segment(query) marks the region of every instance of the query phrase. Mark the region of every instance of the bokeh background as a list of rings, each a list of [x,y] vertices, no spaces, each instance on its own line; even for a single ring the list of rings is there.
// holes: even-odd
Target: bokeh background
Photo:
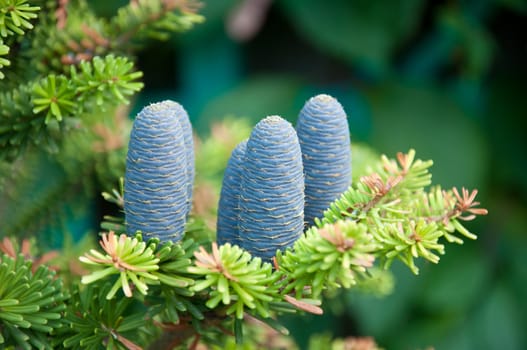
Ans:
[[[317,93],[328,93],[339,99],[348,114],[353,141],[370,145],[377,151],[389,155],[415,147],[419,158],[434,160],[433,181],[445,187],[460,186],[479,189],[479,199],[490,214],[468,225],[479,234],[479,239],[460,246],[447,245],[447,252],[438,266],[422,265],[420,276],[413,276],[401,263],[394,266],[395,284],[392,294],[383,297],[357,292],[339,294],[328,302],[326,316],[285,319],[300,347],[305,348],[312,334],[327,332],[333,336],[373,336],[379,345],[391,349],[527,349],[527,343],[527,111],[527,2],[523,0],[454,0],[446,1],[400,0],[383,1],[353,0],[202,0],[205,23],[167,43],[151,42],[139,57],[138,66],[144,73],[145,88],[135,103],[135,112],[145,104],[167,98],[176,100],[185,106],[199,135],[206,138],[212,122],[231,117],[246,119],[251,126],[266,115],[278,114],[293,122],[304,102]],[[93,6],[102,14],[111,14],[123,1],[93,0]]]
[[[206,23],[168,43],[153,43],[139,59],[139,66],[145,73],[146,86],[136,106],[165,98],[174,98],[186,107],[198,132],[206,136],[211,122],[230,116],[248,119],[252,123],[268,115],[278,114],[293,122],[306,99],[323,91],[337,97],[348,113],[353,142],[366,143],[378,151],[389,155],[415,148],[419,157],[434,160],[433,181],[446,187],[461,186],[479,189],[479,198],[490,214],[468,226],[481,237],[460,247],[450,245],[438,266],[423,265],[417,278],[401,265],[394,265],[395,281],[393,294],[382,298],[362,293],[346,293],[331,300],[327,316],[288,321],[300,346],[305,347],[310,334],[329,331],[333,336],[362,335],[374,336],[378,344],[389,349],[424,349],[431,346],[437,349],[527,349],[527,343],[527,116],[527,2],[520,0],[493,0],[441,1],[407,0],[378,1],[360,0],[202,0]]]

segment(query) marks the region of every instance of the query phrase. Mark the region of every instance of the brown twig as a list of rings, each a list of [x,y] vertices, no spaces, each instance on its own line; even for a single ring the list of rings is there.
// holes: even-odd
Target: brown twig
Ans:
[[[57,20],[57,29],[61,30],[65,28],[67,20],[67,6],[69,2],[69,0],[58,0],[58,4],[57,8],[55,12],[55,16]]]
[[[296,299],[293,297],[289,295],[284,295],[284,300],[299,309],[310,313],[318,315],[322,315],[323,313],[323,309],[315,305],[310,304]]]
[[[452,190],[454,196],[452,196],[447,192],[443,190],[444,206],[446,208],[450,208],[442,215],[436,216],[432,216],[425,218],[429,221],[441,222],[446,227],[451,219],[457,218],[461,220],[468,221],[473,220],[478,215],[487,215],[487,209],[474,207],[480,205],[480,203],[474,200],[478,192],[475,188],[469,195],[469,191],[463,187],[461,196],[455,186]],[[470,213],[470,215],[463,216],[464,213]]]

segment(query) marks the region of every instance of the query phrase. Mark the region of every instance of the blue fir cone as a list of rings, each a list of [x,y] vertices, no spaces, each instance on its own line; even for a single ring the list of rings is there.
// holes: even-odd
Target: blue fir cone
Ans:
[[[180,124],[183,134],[186,158],[187,184],[187,201],[186,215],[187,217],[190,213],[192,206],[193,189],[195,174],[195,164],[194,143],[192,126],[188,114],[182,105],[173,101],[168,100],[163,102],[163,103],[171,108]]]
[[[305,218],[307,227],[313,225],[316,217],[320,218],[333,201],[346,191],[351,184],[351,159],[350,136],[347,117],[340,103],[334,98],[324,93],[311,98],[304,106],[299,115],[296,128],[301,148],[305,175]]]
[[[270,116],[259,122],[253,130],[247,143],[242,173],[240,194],[239,231],[242,248],[248,251],[254,256],[269,260],[274,256],[277,250],[283,250],[293,244],[303,232],[304,210],[304,179],[301,152],[296,133],[291,124],[278,116]]]
[[[217,239],[219,246],[229,242],[233,245],[241,246],[239,231],[239,209],[240,187],[242,168],[246,151],[247,139],[238,144],[232,152],[225,171],[223,179],[218,208],[217,231]]]
[[[134,122],[130,138],[126,164],[124,191],[124,208],[128,235],[133,235],[138,231],[142,232],[145,238],[156,237],[162,242],[171,241],[176,242],[181,239],[184,231],[188,202],[188,180],[186,151],[183,132],[172,103],[167,101],[147,105],[137,116]]]

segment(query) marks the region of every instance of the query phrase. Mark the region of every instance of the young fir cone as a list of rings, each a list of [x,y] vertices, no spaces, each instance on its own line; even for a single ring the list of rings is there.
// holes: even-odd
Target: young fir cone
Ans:
[[[296,128],[301,148],[305,175],[305,219],[307,227],[312,226],[315,218],[320,218],[333,201],[346,191],[351,184],[351,161],[350,134],[346,115],[340,103],[329,95],[322,94],[311,98],[304,106],[299,115]]]
[[[296,133],[291,124],[278,116],[270,116],[259,122],[253,130],[248,141],[241,177],[239,224],[241,246],[255,256],[268,261],[273,257],[278,249],[283,250],[294,243],[302,233],[303,229],[304,191],[304,180],[300,147]]]
[[[218,208],[217,231],[217,241],[219,245],[230,243],[233,245],[241,246],[239,234],[238,220],[239,212],[240,185],[242,168],[246,151],[247,139],[238,144],[232,152],[225,171],[221,190]]]
[[[171,102],[165,101],[146,106],[137,116],[134,122],[130,138],[126,164],[124,191],[124,209],[128,235],[133,235],[140,230],[146,238],[155,237],[159,238],[161,242],[171,241],[175,242],[181,240],[184,230],[188,204],[188,183],[186,151],[183,132]]]
[[[195,164],[194,143],[192,126],[188,114],[181,104],[168,100],[163,102],[173,110],[181,127],[183,135],[185,149],[186,159],[187,183],[187,206],[185,211],[187,216],[189,215],[192,208],[193,187],[195,175]]]

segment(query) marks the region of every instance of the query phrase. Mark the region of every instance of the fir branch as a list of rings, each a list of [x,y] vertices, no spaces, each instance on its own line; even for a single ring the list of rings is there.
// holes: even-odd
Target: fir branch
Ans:
[[[50,334],[63,326],[62,313],[66,308],[65,302],[68,297],[64,292],[61,280],[56,278],[55,273],[41,264],[33,273],[31,262],[26,260],[20,255],[14,258],[4,255],[0,255],[0,304],[0,346],[9,348],[11,346],[23,349],[39,348],[44,349],[53,349]]]
[[[10,50],[10,49],[6,44],[5,46],[2,40],[0,40],[0,81],[2,78],[3,80],[5,76],[3,72],[1,71],[3,67],[8,66],[12,63],[9,61],[10,60],[1,56],[7,56]]]
[[[272,274],[272,266],[268,263],[263,263],[260,258],[252,258],[250,254],[237,246],[232,246],[228,243],[218,248],[217,244],[212,242],[212,253],[207,252],[202,246],[199,251],[194,253],[196,260],[195,265],[188,268],[189,273],[205,276],[205,280],[198,280],[191,289],[197,292],[208,290],[209,294],[206,306],[212,309],[217,307],[220,302],[227,306],[226,313],[235,315],[237,319],[242,319],[246,308],[253,310],[264,318],[270,317],[268,303],[274,300],[273,293],[277,287],[272,283],[277,277]]]
[[[41,8],[37,6],[32,6],[25,0],[2,0],[0,3],[0,36],[4,38],[11,35],[24,35],[26,30],[34,28],[30,20],[37,18],[37,13]]]
[[[107,299],[112,299],[120,287],[122,289],[126,297],[132,297],[132,289],[130,284],[132,283],[139,292],[145,295],[147,295],[148,285],[156,282],[159,278],[151,272],[159,269],[159,259],[154,256],[155,244],[153,241],[143,242],[140,236],[131,238],[124,235],[116,236],[112,231],[107,234],[103,233],[100,244],[106,254],[102,254],[94,249],[79,258],[80,262],[104,268],[82,277],[82,284],[88,284],[107,277],[111,275],[118,275],[118,278],[106,296]]]
[[[467,238],[472,239],[476,239],[475,235],[469,232],[461,222],[474,220],[479,215],[487,215],[487,210],[483,208],[475,208],[481,203],[474,201],[478,191],[474,190],[470,192],[463,187],[461,196],[455,187],[448,191],[440,189],[442,187],[436,186],[427,194],[423,194],[422,199],[422,205],[417,208],[419,215],[423,216],[425,220],[435,222],[445,231],[444,235],[448,242],[462,244],[463,240],[451,234],[457,231]]]
[[[433,263],[439,263],[439,257],[431,251],[435,251],[439,254],[444,255],[444,246],[437,241],[444,235],[435,222],[426,223],[423,219],[418,222],[410,221],[380,224],[372,230],[375,239],[379,244],[379,248],[375,252],[376,256],[380,256],[384,268],[388,268],[395,258],[401,259],[410,269],[413,273],[418,274],[418,269],[414,262],[415,258],[422,257]]]
[[[141,89],[144,84],[135,81],[142,76],[142,72],[132,71],[133,63],[126,58],[109,55],[103,58],[96,57],[90,62],[83,62],[79,68],[71,67],[71,76],[51,74],[44,78],[20,86],[13,90],[0,93],[0,101],[5,108],[1,111],[0,126],[0,144],[2,148],[0,158],[12,160],[25,148],[32,145],[41,147],[48,151],[56,151],[58,141],[63,138],[65,132],[73,127],[78,128],[79,120],[100,110],[121,103],[128,103],[131,95]]]
[[[38,13],[42,9],[38,6],[32,6],[25,0],[2,0],[0,3],[0,80],[4,79],[5,75],[2,71],[2,67],[10,66],[12,65],[12,61],[17,62],[17,57],[12,57],[13,53],[8,57],[9,52],[16,52],[19,45],[20,37],[27,36],[27,30],[33,29],[32,19],[33,20],[38,17]]]
[[[376,248],[376,244],[366,225],[350,221],[338,221],[333,224],[327,224],[320,228],[312,227],[294,244],[293,248],[277,255],[277,262],[279,270],[284,276],[282,293],[286,294],[294,290],[297,298],[307,296],[314,298],[318,298],[324,289],[349,288],[354,285],[361,276],[365,276],[366,269],[373,265],[374,258],[373,253]]]
[[[71,69],[71,80],[75,91],[78,95],[80,106],[80,111],[84,113],[108,106],[120,104],[128,104],[130,96],[142,89],[143,83],[136,81],[142,76],[142,72],[138,71],[133,71],[133,63],[128,59],[124,57],[117,57],[113,55],[108,55],[104,57],[96,57],[90,62],[84,60],[77,69],[74,65]]]
[[[15,89],[0,92],[0,104],[3,108],[0,112],[0,159],[8,160],[12,160],[16,158],[20,152],[30,144],[35,144],[50,151],[58,149],[53,139],[51,132],[43,132],[42,127],[45,117],[42,115],[33,115],[32,108],[31,98],[33,83],[27,84],[22,84]]]
[[[4,234],[17,237],[25,237],[38,236],[43,239],[37,241],[41,247],[52,243],[45,234],[49,228],[62,228],[69,208],[67,204],[82,193],[75,182],[79,179],[73,179],[66,176],[56,163],[47,159],[40,153],[36,152],[12,164],[6,171],[16,171],[14,176],[7,172],[0,173],[0,177],[6,176],[5,190],[0,194],[0,203],[5,203],[0,211],[0,218]],[[77,169],[77,174],[82,174],[81,169]]]
[[[64,76],[56,76],[52,74],[41,81],[34,86],[34,92],[39,98],[33,98],[33,103],[35,106],[33,109],[33,113],[37,114],[46,110],[45,124],[49,123],[53,117],[59,122],[63,120],[63,115],[74,115],[75,108],[76,104],[74,103],[75,91],[69,86],[69,80]]]
[[[119,31],[105,19],[96,16],[84,0],[73,3],[64,2],[41,5],[46,10],[38,11],[40,7],[28,6],[25,0],[5,0],[5,12],[0,12],[0,18],[4,18],[5,34],[19,33],[33,25],[28,20],[38,17],[36,29],[27,35],[14,48],[0,38],[0,78],[6,76],[0,98],[3,108],[0,120],[0,159],[14,160],[27,146],[37,146],[51,152],[59,148],[57,142],[70,127],[79,127],[79,123],[65,120],[85,116],[119,103],[128,103],[130,96],[142,88],[142,84],[136,81],[142,73],[130,71],[134,64],[123,56],[116,57],[108,54],[129,55],[135,47],[129,42],[116,40],[123,32]],[[123,25],[137,26],[137,33],[160,32],[165,36],[172,32],[186,30],[202,20],[202,16],[187,11],[186,5],[191,2],[139,1],[134,11],[145,21],[134,22],[126,15],[120,17]],[[147,36],[139,35],[137,39],[144,40]],[[15,22],[20,26],[14,33]],[[7,64],[11,68],[6,71]]]
[[[435,186],[427,193],[424,187],[430,183],[429,162],[415,160],[412,150],[408,155],[398,155],[398,163],[385,157],[376,172],[365,176],[332,204],[332,208],[318,226],[312,227],[284,252],[278,251],[274,267],[240,248],[227,243],[220,247],[213,241],[210,252],[187,237],[177,243],[168,242],[160,246],[155,238],[143,243],[140,234],[134,238],[112,234],[103,235],[102,245],[105,255],[92,250],[80,260],[98,266],[99,270],[83,278],[85,282],[101,281],[111,274],[119,276],[106,295],[111,298],[121,286],[127,296],[134,296],[148,306],[148,322],[166,332],[161,339],[175,345],[193,337],[196,345],[200,339],[217,340],[218,333],[230,333],[222,328],[234,318],[234,334],[238,340],[242,337],[241,322],[247,315],[251,315],[276,328],[281,328],[272,317],[277,313],[303,311],[318,314],[322,313],[320,298],[323,292],[357,285],[369,288],[380,279],[375,262],[385,269],[396,259],[403,261],[414,273],[418,272],[414,259],[423,258],[435,264],[444,250],[441,239],[458,228],[459,220],[469,220],[486,213],[475,199],[476,191],[458,190],[444,191]],[[106,196],[120,206],[123,197],[118,190]],[[178,336],[166,334],[177,330]]]
[[[378,247],[374,253],[381,261],[386,269],[396,258],[404,262],[415,274],[419,272],[413,260],[420,257],[437,264],[440,255],[444,254],[444,247],[440,240],[443,236],[448,242],[463,243],[461,239],[452,234],[457,231],[467,238],[473,239],[477,238],[461,224],[459,220],[472,220],[477,215],[485,215],[487,210],[475,207],[480,203],[475,202],[476,190],[470,193],[463,188],[461,196],[457,190],[444,191],[439,187],[433,187],[427,192],[424,188],[431,183],[431,174],[427,171],[433,161],[415,160],[415,151],[410,150],[408,154],[397,153],[397,161],[381,156],[381,163],[374,169],[378,171],[364,176],[331,205],[321,220],[315,220],[318,226],[342,220],[350,220],[367,225]]]
[[[145,298],[145,302],[149,305],[149,315],[154,321],[163,327],[168,327],[173,324],[179,324],[189,317],[196,322],[204,321],[206,308],[201,298],[194,298],[195,292],[189,287],[195,283],[195,276],[189,273],[188,268],[193,265],[193,260],[194,252],[198,249],[198,245],[191,239],[186,239],[179,243],[174,243],[168,242],[162,245],[155,254],[159,259],[159,270],[152,273],[159,278],[159,284],[153,285]]]
[[[111,53],[106,46],[99,46],[93,42],[86,32],[86,28],[91,28],[95,31],[102,31],[105,25],[105,20],[96,15],[86,1],[82,0],[64,4],[61,0],[50,3],[39,17],[39,24],[28,39],[29,47],[21,53],[30,60],[39,76],[44,76],[50,73],[61,74],[67,74],[72,64],[78,65],[83,60],[89,61],[96,56],[103,56]],[[113,52],[120,55],[120,52]]]
[[[31,261],[31,270],[33,273],[42,265],[47,265],[48,262],[56,258],[60,254],[55,250],[46,252],[40,256],[35,248],[34,240],[23,239],[20,245],[14,238],[4,237],[2,241],[0,241],[0,253],[6,254],[8,256],[15,259],[21,256],[27,261]],[[51,269],[55,271],[55,268],[47,266]]]
[[[111,42],[113,48],[119,47],[130,43],[132,39],[136,40],[144,40],[144,38],[149,37],[159,40],[167,40],[170,32],[177,32],[186,31],[190,29],[196,24],[203,22],[204,18],[202,16],[195,13],[196,6],[193,6],[194,1],[184,0],[180,1],[160,0],[139,0],[131,2],[128,6],[120,8],[116,16],[110,21],[109,28],[109,33],[118,33]]]
[[[129,237],[124,234],[118,235],[111,231],[102,234],[100,244],[104,252],[103,254],[93,248],[78,259],[82,262],[99,268],[90,274],[83,276],[82,283],[88,284],[105,279],[113,274],[119,276],[105,298],[112,299],[119,288],[123,290],[125,297],[133,297],[133,290],[137,290],[143,295],[154,295],[148,291],[151,285],[162,285],[177,289],[179,294],[185,296],[192,296],[193,292],[186,288],[195,283],[189,274],[188,268],[191,264],[191,258],[197,246],[190,238],[179,244],[168,242],[159,247],[158,239],[150,239],[145,243],[142,238],[140,233],[133,237]]]
[[[104,283],[100,285],[88,286],[82,289],[75,289],[66,311],[65,320],[67,326],[58,330],[54,339],[56,346],[75,349],[119,349],[138,350],[143,349],[137,343],[146,335],[149,324],[145,318],[144,313],[135,309],[139,305],[131,298],[115,298],[108,301],[105,297],[111,290],[111,284]]]
[[[159,271],[154,271],[153,274],[158,277],[161,283],[179,289],[183,295],[192,296],[193,292],[186,288],[189,286],[194,284],[193,276],[189,273],[188,269],[192,264],[192,259],[196,250],[198,249],[198,245],[191,239],[186,239],[179,243],[166,242],[157,250],[156,255],[159,260]]]
[[[433,164],[432,160],[427,161],[415,160],[415,150],[411,149],[407,154],[397,153],[397,162],[382,155],[381,163],[377,165],[376,172],[364,176],[330,205],[329,209],[325,211],[323,219],[315,219],[315,223],[319,227],[325,223],[329,223],[348,218],[358,220],[367,217],[373,209],[390,211],[402,201],[409,200],[411,194],[422,190],[431,183],[431,174],[427,171]]]

